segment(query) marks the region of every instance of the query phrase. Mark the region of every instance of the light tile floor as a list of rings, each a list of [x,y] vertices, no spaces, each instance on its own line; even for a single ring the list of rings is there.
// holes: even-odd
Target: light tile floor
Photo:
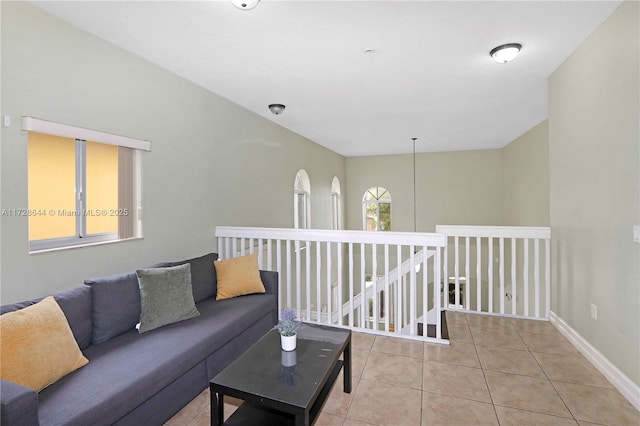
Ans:
[[[451,345],[446,346],[358,333],[353,333],[353,390],[351,394],[343,394],[340,375],[315,425],[424,425],[640,425],[640,413],[548,322],[502,318],[460,313],[447,312]],[[166,426],[188,426],[209,425],[209,393],[207,389],[169,421]],[[236,400],[225,404],[225,415],[230,415],[242,401]]]

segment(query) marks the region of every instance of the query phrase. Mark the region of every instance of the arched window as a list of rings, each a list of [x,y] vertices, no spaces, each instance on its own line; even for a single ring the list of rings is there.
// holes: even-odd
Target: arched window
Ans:
[[[335,176],[332,181],[331,189],[332,205],[332,229],[336,230],[340,229],[340,225],[341,195],[341,191],[339,179]]]
[[[391,195],[384,187],[372,187],[366,191],[363,197],[363,229],[370,231],[391,231]]]
[[[294,183],[294,228],[299,229],[308,229],[310,224],[310,182],[308,174],[304,169],[300,169],[296,175]]]

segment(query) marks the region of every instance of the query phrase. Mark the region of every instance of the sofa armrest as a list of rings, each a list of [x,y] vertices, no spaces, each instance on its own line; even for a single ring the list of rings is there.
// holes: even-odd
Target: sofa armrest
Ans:
[[[273,294],[278,295],[278,273],[274,271],[270,271],[260,270],[260,277],[263,284],[265,288],[266,294]]]
[[[38,410],[38,394],[33,390],[11,382],[0,379],[0,400],[1,404],[0,411],[0,424],[5,425],[35,426],[39,425]]]
[[[278,282],[279,278],[277,272],[273,271],[268,271],[260,270],[260,276],[265,289],[266,294],[273,294],[275,297],[275,304],[273,310],[273,325],[277,324],[279,319],[278,304],[279,291]]]

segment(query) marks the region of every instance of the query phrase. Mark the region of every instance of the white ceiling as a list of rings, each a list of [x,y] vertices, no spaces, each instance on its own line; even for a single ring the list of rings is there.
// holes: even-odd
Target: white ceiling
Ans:
[[[264,0],[252,11],[242,11],[225,1],[184,1],[34,2],[37,6],[81,28],[145,58],[256,113],[345,156],[374,155],[412,152],[411,137],[418,137],[417,152],[463,150],[502,147],[547,117],[547,78],[619,5],[621,1],[460,1],[286,1]],[[487,53],[495,46],[516,41],[524,46],[519,56],[510,64],[496,64]],[[286,111],[277,117],[267,110],[270,103],[285,103]],[[367,48],[375,49],[373,53],[362,53]]]

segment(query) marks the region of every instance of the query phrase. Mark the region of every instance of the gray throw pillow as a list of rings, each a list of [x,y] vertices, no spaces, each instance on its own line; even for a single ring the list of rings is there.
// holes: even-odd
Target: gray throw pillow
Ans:
[[[211,253],[195,258],[171,263],[167,265],[163,265],[163,267],[170,266],[176,266],[188,263],[191,265],[192,288],[195,302],[197,303],[211,297],[216,298],[217,286],[216,273],[214,265],[214,261],[218,259],[217,253]]]
[[[134,272],[85,280],[85,284],[91,287],[92,307],[92,344],[96,345],[135,328],[140,319],[140,292],[137,277]]]
[[[200,315],[196,308],[192,292],[191,275],[191,267],[189,263],[174,267],[136,270],[139,284],[141,300],[141,310],[139,332],[143,333],[165,325],[195,317]]]

